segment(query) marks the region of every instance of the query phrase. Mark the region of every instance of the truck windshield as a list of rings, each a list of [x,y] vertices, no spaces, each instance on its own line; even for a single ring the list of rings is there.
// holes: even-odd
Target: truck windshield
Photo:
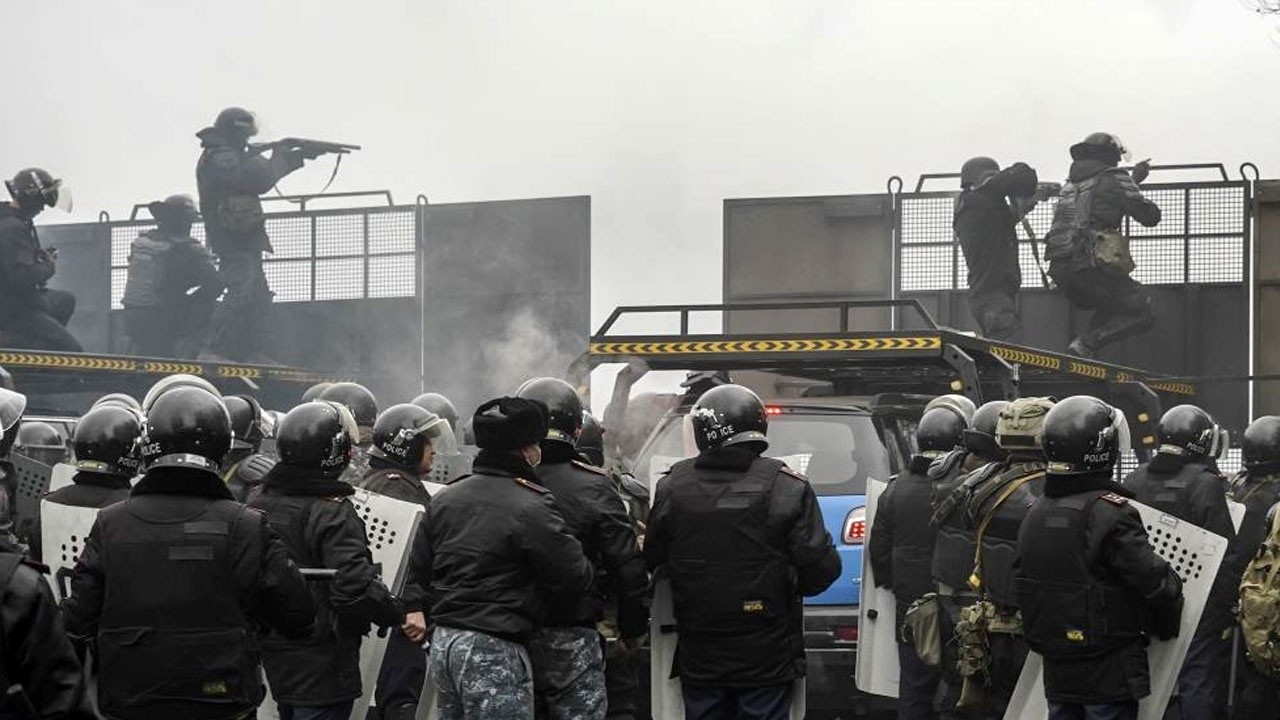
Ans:
[[[804,408],[789,408],[770,416],[768,432],[769,446],[766,455],[784,460],[789,466],[806,475],[817,495],[864,495],[868,478],[887,479],[890,473],[888,453],[870,417],[864,414]],[[696,447],[685,414],[666,416],[638,456],[634,469],[636,477],[653,487],[659,477],[675,462],[696,454]]]

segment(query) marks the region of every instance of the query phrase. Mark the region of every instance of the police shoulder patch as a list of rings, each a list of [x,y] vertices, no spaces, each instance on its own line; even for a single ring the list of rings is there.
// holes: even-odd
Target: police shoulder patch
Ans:
[[[1124,506],[1128,504],[1128,499],[1118,493],[1108,492],[1098,496],[1103,500],[1117,506]]]
[[[807,477],[784,464],[779,470],[779,472],[786,475],[803,482],[808,482]]]
[[[515,483],[540,494],[546,494],[550,492],[549,490],[537,484],[523,478],[517,477],[512,477]]]
[[[572,460],[571,464],[580,469],[599,475],[606,477],[609,477],[609,473],[604,469],[579,460]]]

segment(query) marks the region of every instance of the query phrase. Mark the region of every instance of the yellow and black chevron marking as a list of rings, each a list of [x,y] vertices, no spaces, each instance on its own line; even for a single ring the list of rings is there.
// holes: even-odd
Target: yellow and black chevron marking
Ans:
[[[262,377],[262,370],[256,368],[236,366],[219,366],[216,374],[220,377],[237,377],[255,379]]]
[[[51,355],[34,353],[0,352],[0,365],[4,365],[82,370],[104,370],[137,371],[137,361],[118,358],[78,355]]]
[[[1075,374],[1081,375],[1098,379],[1106,379],[1107,375],[1107,369],[1103,367],[1075,361],[1070,361],[1068,367],[1069,371]]]
[[[269,368],[264,371],[270,379],[292,382],[308,382],[312,383],[327,382],[340,382],[352,380],[352,378],[329,375],[299,370]]]
[[[996,345],[992,345],[990,349],[991,354],[1001,358],[1009,362],[1040,367],[1053,370],[1059,370],[1062,362],[1057,358],[1014,348]]]
[[[624,342],[594,342],[589,345],[589,352],[594,355],[673,355],[696,354],[842,352],[908,351],[937,350],[941,348],[941,336],[859,338],[841,339],[770,339],[727,341]]]
[[[1116,382],[1132,382],[1136,380],[1136,377],[1129,373],[1122,371],[1118,371],[1116,374]]]
[[[1172,382],[1148,381],[1147,384],[1151,389],[1159,391],[1182,395],[1192,396],[1196,394],[1196,386],[1190,383]]]
[[[172,374],[184,373],[194,375],[204,375],[204,370],[201,365],[189,363],[167,362],[147,361],[143,363],[143,371],[149,373]]]

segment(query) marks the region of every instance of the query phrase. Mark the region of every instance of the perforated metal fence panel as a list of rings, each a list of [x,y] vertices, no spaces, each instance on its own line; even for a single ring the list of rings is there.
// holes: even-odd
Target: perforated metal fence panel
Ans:
[[[264,257],[264,271],[277,302],[412,297],[416,294],[415,211],[414,207],[387,207],[277,214],[267,216],[267,229],[274,251]],[[111,222],[111,307],[118,310],[125,287],[130,246],[140,233],[154,228],[154,222]],[[193,228],[193,236],[204,241],[204,227],[198,222]]]

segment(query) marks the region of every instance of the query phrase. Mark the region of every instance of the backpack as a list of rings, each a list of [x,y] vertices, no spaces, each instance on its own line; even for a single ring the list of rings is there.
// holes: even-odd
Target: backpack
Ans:
[[[1270,515],[1268,536],[1245,568],[1239,588],[1239,617],[1242,636],[1248,656],[1259,672],[1268,677],[1280,679],[1280,512],[1272,511]]]

